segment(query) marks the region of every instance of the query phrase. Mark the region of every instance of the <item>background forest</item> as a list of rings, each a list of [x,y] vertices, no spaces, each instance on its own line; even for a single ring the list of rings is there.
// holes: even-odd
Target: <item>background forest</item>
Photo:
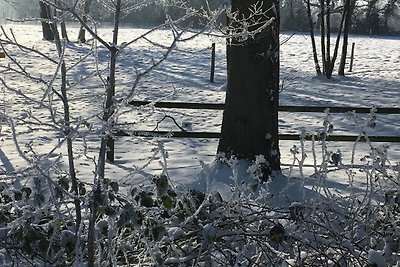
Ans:
[[[398,34],[400,31],[400,0],[352,0],[350,4],[351,5],[352,21],[349,32],[363,34]],[[173,18],[181,17],[185,11],[175,6],[171,7],[166,0],[163,5],[148,1],[149,3],[139,10],[131,13],[122,19],[123,23],[139,25],[152,25],[164,22],[167,14]],[[281,2],[281,30],[286,31],[309,31],[309,24],[307,18],[307,14],[306,1],[300,0],[285,0]],[[34,18],[38,17],[39,11],[39,5],[33,5],[31,0],[13,0],[8,4],[0,0],[0,8],[2,15],[0,18],[0,22],[10,17],[17,18]],[[97,21],[108,22],[112,22],[112,17],[109,12],[105,12],[108,8],[100,3],[103,1],[95,1],[90,8],[90,15]],[[340,21],[340,14],[342,11],[342,1],[334,0],[332,3],[332,26],[339,27]],[[318,9],[319,1],[311,1],[314,26],[318,29]],[[207,4],[205,0],[189,0],[187,4],[195,9],[200,9]],[[212,8],[218,6],[222,0],[208,1]]]

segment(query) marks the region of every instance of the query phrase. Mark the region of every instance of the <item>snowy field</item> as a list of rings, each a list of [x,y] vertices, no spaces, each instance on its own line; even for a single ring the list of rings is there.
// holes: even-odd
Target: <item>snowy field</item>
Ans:
[[[343,77],[334,76],[332,80],[316,77],[312,57],[309,37],[304,33],[281,33],[281,77],[282,91],[280,97],[280,105],[319,106],[400,107],[400,37],[350,36],[349,43],[356,42],[353,72]],[[52,128],[47,98],[41,103],[46,87],[41,83],[34,80],[50,80],[58,65],[38,55],[6,44],[5,49],[20,63],[21,70],[8,58],[0,59],[0,76],[8,87],[0,83],[1,97],[1,113],[3,118],[1,122],[0,166],[2,174],[16,173],[29,167],[16,147],[7,117],[13,118],[20,148],[30,157],[42,157],[43,168],[58,161],[67,170],[66,147],[56,147],[61,137],[59,129]],[[177,43],[177,48],[158,68],[143,78],[133,92],[135,100],[224,103],[225,92],[222,88],[226,78],[226,66],[224,40],[202,36],[186,42]],[[108,163],[106,176],[129,185],[147,182],[151,174],[161,173],[159,146],[163,147],[168,155],[167,164],[169,175],[178,184],[191,184],[201,171],[201,162],[208,163],[214,159],[218,143],[217,139],[197,139],[118,137],[115,143],[116,160],[114,164]],[[100,46],[97,60],[93,55],[93,46],[73,42],[66,45],[65,55],[68,71],[70,105],[73,119],[85,121],[92,129],[80,127],[76,136],[77,174],[78,178],[88,183],[92,183],[94,168],[93,159],[98,157],[99,137],[96,132],[101,126],[99,118],[105,92],[98,74],[105,78],[108,61],[107,51]],[[163,109],[155,109],[151,107],[133,108],[121,106],[118,110],[120,114],[117,123],[118,127],[127,131],[142,130],[179,130],[170,119],[161,120],[166,115],[173,117],[178,124],[190,125],[193,131],[219,132],[222,119],[222,111]],[[171,33],[165,29],[149,34],[148,39],[158,45],[142,39],[128,47],[119,55],[117,71],[117,98],[129,95],[137,71],[143,71],[160,58],[172,41]],[[38,49],[44,54],[57,61],[55,44],[42,40],[40,25],[5,24],[8,35],[10,27],[17,41],[24,46]],[[281,112],[279,120],[280,133],[298,134],[304,129],[310,134],[322,129],[324,114]],[[370,135],[400,135],[400,115],[378,115],[376,128],[368,130]],[[332,114],[333,134],[359,135],[359,130],[354,121],[344,114]],[[281,141],[282,169],[288,175],[293,159],[290,150],[294,145],[300,146],[300,141]],[[350,142],[329,142],[328,149],[334,152],[341,150],[344,164],[349,164],[354,144]],[[139,36],[148,29],[121,28],[120,43],[129,41]],[[211,42],[216,42],[216,70],[215,83],[209,83]],[[400,144],[388,143],[388,154],[392,163],[400,162]],[[339,171],[331,173],[332,184],[344,188],[348,178]],[[355,165],[362,163],[358,160],[370,150],[367,145],[357,144]],[[308,156],[305,162],[308,167],[312,165],[311,142],[305,142],[305,151]],[[6,70],[8,66],[30,73],[31,80]],[[111,40],[112,28],[99,28],[99,33]],[[78,27],[69,27],[70,40],[76,38]],[[61,102],[54,96],[54,106],[61,110]],[[357,115],[357,123],[362,124],[366,116]],[[317,154],[321,144],[316,143],[317,160],[321,161]],[[313,168],[306,168],[306,173],[312,174]],[[289,175],[297,175],[296,167]],[[54,87],[57,91],[57,79]]]

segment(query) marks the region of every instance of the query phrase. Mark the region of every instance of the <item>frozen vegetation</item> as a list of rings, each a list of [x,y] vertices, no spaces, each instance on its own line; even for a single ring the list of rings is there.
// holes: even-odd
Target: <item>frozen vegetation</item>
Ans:
[[[106,162],[103,188],[96,187],[98,155],[102,135],[112,127],[102,122],[105,93],[104,85],[109,65],[109,50],[92,40],[85,44],[71,42],[63,44],[59,52],[54,42],[43,41],[39,24],[6,24],[0,36],[0,42],[8,57],[0,60],[0,138],[0,266],[86,266],[89,239],[94,238],[95,266],[400,266],[399,248],[400,236],[400,147],[399,143],[327,142],[324,137],[333,134],[399,136],[400,122],[398,115],[376,115],[374,107],[399,107],[400,69],[400,39],[392,37],[370,37],[351,35],[349,41],[357,43],[353,72],[329,80],[315,76],[308,34],[282,33],[280,105],[318,106],[347,106],[372,108],[370,114],[302,113],[281,112],[279,122],[280,132],[315,137],[315,141],[280,141],[282,171],[265,182],[260,180],[260,170],[265,161],[261,156],[249,166],[235,159],[215,158],[217,139],[184,139],[167,137],[117,137],[115,141],[115,163]],[[113,114],[113,127],[133,134],[136,130],[180,130],[171,118],[181,127],[194,131],[220,131],[222,111],[169,109],[154,108],[154,102],[165,101],[223,103],[225,95],[226,67],[224,39],[202,35],[176,43],[172,31],[166,27],[158,30],[122,28],[119,33],[120,52],[116,67],[116,108]],[[67,73],[66,81],[72,131],[66,134],[63,99],[61,94],[60,57],[65,61]],[[212,41],[217,43],[216,83],[209,83],[210,48]],[[66,138],[72,138],[77,183],[72,185]],[[148,100],[153,103],[143,107],[130,107],[125,101],[129,95],[138,100]],[[112,40],[112,28],[100,27],[97,34],[107,40]],[[78,214],[82,218],[77,232],[75,226]],[[68,27],[69,33],[75,35],[78,27]],[[91,218],[93,206],[98,210],[96,218]],[[125,46],[136,38],[133,45]],[[190,37],[186,32],[181,38]]]

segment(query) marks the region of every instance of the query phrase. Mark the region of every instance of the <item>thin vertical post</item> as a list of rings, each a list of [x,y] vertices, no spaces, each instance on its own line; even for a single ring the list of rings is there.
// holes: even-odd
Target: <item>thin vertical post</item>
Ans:
[[[210,81],[212,83],[214,83],[215,67],[215,43],[212,43],[211,60],[211,64]]]
[[[115,143],[114,138],[110,136],[107,140],[107,151],[106,156],[108,161],[112,163],[114,163],[115,157]]]
[[[353,67],[354,53],[355,48],[355,44],[353,41],[351,51],[351,56],[350,63],[349,72],[352,72]]]

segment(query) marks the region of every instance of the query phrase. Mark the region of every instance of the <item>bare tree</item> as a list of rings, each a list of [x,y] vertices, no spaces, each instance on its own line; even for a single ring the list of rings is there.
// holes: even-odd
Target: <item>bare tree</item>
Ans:
[[[81,222],[82,218],[81,211],[81,204],[79,199],[78,184],[78,180],[76,175],[75,166],[74,154],[73,149],[73,132],[70,119],[70,113],[69,98],[67,92],[67,70],[65,60],[63,59],[64,47],[65,44],[62,43],[57,27],[57,23],[52,23],[51,28],[54,35],[54,39],[60,61],[60,70],[61,80],[60,93],[56,93],[59,97],[63,104],[64,126],[64,133],[67,143],[67,150],[68,160],[69,174],[71,182],[71,187],[72,191],[75,195],[75,199],[74,201],[76,213],[76,232],[76,236],[78,236],[79,229]]]
[[[307,15],[309,24],[309,29],[312,46],[313,56],[315,67],[318,76],[322,74],[319,63],[318,59],[318,55],[316,46],[314,30],[314,23],[312,18],[311,9],[311,5],[310,0],[306,0]]]
[[[345,75],[345,69],[347,53],[348,44],[349,32],[351,23],[351,19],[354,8],[355,0],[353,1],[353,5],[351,0],[345,0],[344,3],[343,11],[344,15],[343,36],[343,42],[342,47],[341,58],[338,73],[341,77]]]
[[[106,104],[103,115],[103,121],[108,123],[113,113],[113,100],[115,93],[115,78],[117,54],[118,50],[117,48],[121,10],[121,0],[116,0],[115,5],[114,25],[113,34],[113,39],[111,44],[108,48],[110,53],[110,63],[109,74],[106,85]],[[98,168],[97,174],[98,178],[94,186],[94,194],[100,193],[104,185],[106,152],[108,147],[112,146],[111,149],[113,149],[114,143],[113,139],[106,134],[101,140],[97,169]],[[94,229],[98,212],[98,206],[95,200],[93,201],[91,207],[91,215],[89,223],[88,248],[88,267],[95,267],[95,229]]]
[[[318,4],[319,13],[320,39],[320,45],[322,68],[322,73],[329,79],[332,75],[337,57],[344,23],[346,17],[345,8],[341,8],[341,15],[340,24],[339,26],[335,43],[333,47],[333,54],[330,47],[332,47],[331,40],[332,39],[331,34],[332,29],[331,22],[331,14],[336,11],[340,9],[336,8],[335,11],[332,6],[334,1],[328,0],[319,0],[319,6]],[[307,0],[307,11],[308,17],[310,21],[309,27],[312,45],[314,61],[316,72],[319,76],[321,72],[319,65],[318,58],[314,35],[313,25],[311,21],[311,3]]]
[[[339,29],[337,35],[333,53],[331,58],[330,49],[327,48],[327,53],[328,57],[326,62],[325,63],[326,65],[325,74],[328,79],[330,79],[332,75],[337,57],[338,55],[338,51],[340,43],[341,36],[345,17],[344,10],[341,17],[341,19]],[[329,33],[327,36],[327,47],[330,47],[330,24],[328,24],[327,27],[327,32]]]
[[[88,230],[87,255],[88,255],[88,266],[96,266],[96,235],[95,226],[99,213],[99,204],[96,200],[98,196],[104,194],[106,186],[105,172],[106,158],[113,162],[113,154],[107,154],[107,150],[113,149],[114,143],[112,132],[113,132],[114,116],[116,116],[115,96],[116,74],[116,68],[117,58],[120,51],[150,33],[157,28],[150,30],[138,38],[121,46],[118,45],[119,29],[121,16],[124,10],[131,11],[146,5],[146,1],[132,4],[128,1],[124,2],[121,0],[116,0],[108,2],[108,7],[110,7],[114,14],[114,22],[112,42],[108,42],[97,34],[88,26],[84,16],[81,16],[76,12],[68,8],[68,10],[81,24],[84,29],[89,32],[91,36],[109,51],[109,71],[106,79],[101,78],[106,90],[105,104],[102,119],[107,127],[107,133],[102,133],[101,137],[100,146],[96,168],[95,177],[92,192],[93,198],[90,203],[90,214]],[[136,73],[136,78],[133,83],[131,92],[126,93],[128,100],[132,95],[132,93],[138,84],[141,78],[146,75],[164,61],[169,55],[182,34],[173,27],[174,40],[171,45],[161,59],[153,62],[153,65],[146,70],[140,73]],[[168,22],[160,26],[173,25],[177,22]],[[184,20],[192,15],[187,13],[182,19],[177,21]]]

